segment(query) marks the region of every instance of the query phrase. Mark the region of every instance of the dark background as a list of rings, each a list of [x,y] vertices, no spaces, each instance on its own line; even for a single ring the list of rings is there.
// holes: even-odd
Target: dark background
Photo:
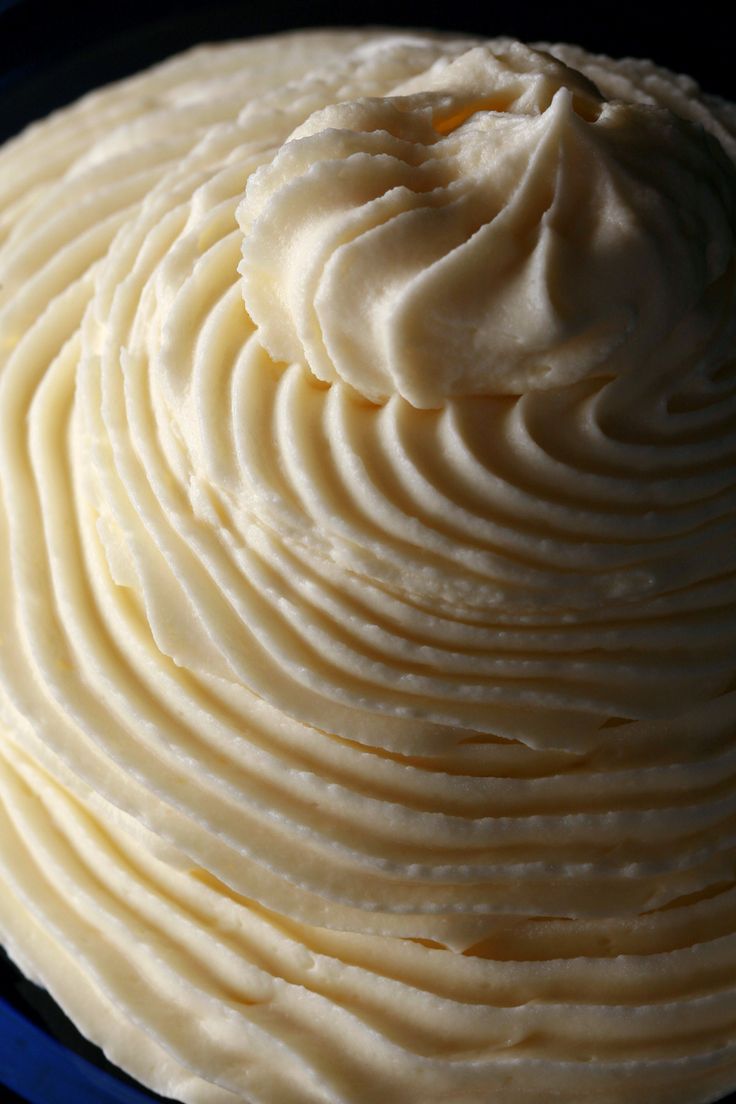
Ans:
[[[736,68],[732,34],[726,21],[730,5],[705,1],[680,7],[676,2],[615,0],[608,3],[523,0],[470,4],[452,0],[415,2],[374,0],[345,0],[340,4],[318,0],[238,0],[210,0],[79,0],[68,4],[60,0],[0,0],[0,140],[94,86],[123,76],[197,42],[269,32],[297,26],[374,24],[433,27],[491,35],[510,34],[521,38],[574,41],[598,53],[652,57],[658,63],[695,76],[706,90],[736,100]]]
[[[371,0],[343,0],[343,4],[273,0],[229,2],[186,0],[84,0],[72,4],[57,0],[0,0],[0,141],[93,87],[122,77],[200,41],[226,39],[296,27],[359,24],[431,27],[489,35],[508,34],[529,40],[570,41],[613,56],[649,56],[662,65],[694,76],[705,90],[736,101],[736,65],[733,35],[725,22],[728,5],[703,2],[680,7],[672,0],[668,3],[624,0],[613,3],[567,3],[563,0],[494,2],[471,6],[453,0],[416,2]],[[43,993],[23,980],[0,951],[0,994],[25,1011],[28,1018],[98,1065],[106,1065],[99,1051],[84,1042]],[[1,1098],[9,1104],[21,1099],[10,1094]]]

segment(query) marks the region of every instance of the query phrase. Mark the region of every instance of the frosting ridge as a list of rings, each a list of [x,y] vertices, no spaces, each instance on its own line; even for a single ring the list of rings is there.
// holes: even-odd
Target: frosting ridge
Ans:
[[[660,108],[604,100],[593,85],[552,57],[514,44],[504,48],[479,46],[397,89],[400,95],[333,105],[315,112],[250,180],[238,215],[243,234],[243,295],[265,345],[275,359],[301,363],[324,382],[344,381],[371,401],[384,402],[393,393],[424,409],[464,395],[520,394],[628,372],[653,373],[660,346],[691,318],[733,309],[734,168],[715,142],[695,126]]]

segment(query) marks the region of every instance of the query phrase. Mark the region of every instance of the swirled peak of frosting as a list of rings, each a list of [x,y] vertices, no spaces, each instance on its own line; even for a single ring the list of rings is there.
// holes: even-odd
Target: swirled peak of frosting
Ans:
[[[661,347],[695,318],[698,333],[734,294],[727,275],[733,264],[735,170],[716,141],[701,128],[660,107],[605,99],[588,79],[543,51],[504,41],[474,47],[452,61],[444,58],[385,97],[364,98],[320,108],[295,130],[274,158],[251,177],[238,215],[243,233],[242,287],[246,305],[270,354],[279,360],[302,363],[321,381],[344,381],[370,401],[380,402],[397,393],[417,407],[440,407],[449,397],[524,393],[627,372],[656,371]]]

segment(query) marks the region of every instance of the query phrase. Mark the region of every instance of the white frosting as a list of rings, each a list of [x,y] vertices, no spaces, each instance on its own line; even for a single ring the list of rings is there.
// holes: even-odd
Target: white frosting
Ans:
[[[249,181],[238,218],[243,232],[243,288],[246,305],[265,346],[275,359],[305,363],[321,381],[344,381],[373,402],[397,393],[417,407],[434,407],[455,396],[513,394],[627,373],[654,375],[671,366],[672,351],[660,356],[663,344],[679,346],[693,328],[712,327],[725,312],[733,315],[734,200],[736,180],[733,166],[709,135],[660,108],[604,100],[576,73],[548,56],[515,43],[479,46],[396,89],[399,95],[335,104],[314,113]]]
[[[201,49],[91,97],[30,130],[0,152],[0,931],[13,956],[119,1064],[159,1092],[193,1104],[371,1104],[387,1101],[535,1104],[553,1094],[569,1104],[705,1104],[736,1085],[736,885],[734,878],[736,676],[736,391],[733,290],[735,125],[729,109],[647,63],[617,63],[562,46],[541,54],[505,41],[483,44],[412,34],[325,31]]]

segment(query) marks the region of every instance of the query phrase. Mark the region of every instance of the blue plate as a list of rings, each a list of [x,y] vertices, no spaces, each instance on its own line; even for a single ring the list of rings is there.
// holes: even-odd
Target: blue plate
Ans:
[[[30,1104],[147,1104],[162,1099],[125,1083],[66,1048],[33,1024],[10,1004],[0,997],[0,1082]]]
[[[18,988],[33,989],[35,1006],[58,1032],[62,1027],[66,1035],[76,1037],[78,1046],[94,1056],[94,1063],[55,1039],[34,1023],[18,1005],[20,998],[17,993],[14,1004],[0,996],[0,1083],[19,1095],[19,1101],[32,1104],[166,1104],[163,1098],[135,1085],[106,1061],[101,1053],[80,1036],[46,993],[25,981],[0,950],[0,980],[13,975],[20,980]],[[719,1103],[736,1104],[736,1092]]]
[[[155,1104],[165,1099],[140,1087],[106,1060],[101,1050],[84,1039],[48,994],[24,978],[0,947],[0,1099],[7,1102],[2,1086],[17,1095],[17,1100],[26,1104]]]

